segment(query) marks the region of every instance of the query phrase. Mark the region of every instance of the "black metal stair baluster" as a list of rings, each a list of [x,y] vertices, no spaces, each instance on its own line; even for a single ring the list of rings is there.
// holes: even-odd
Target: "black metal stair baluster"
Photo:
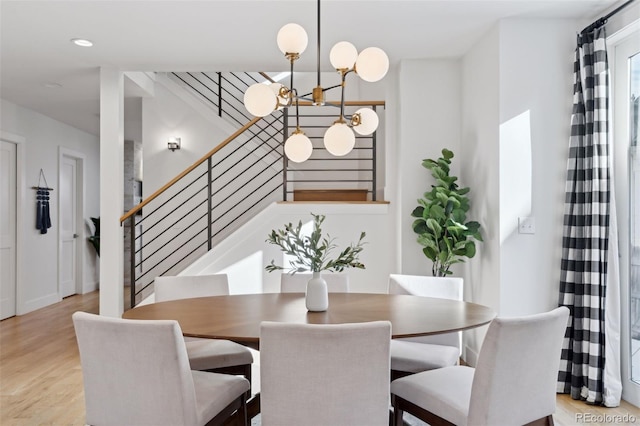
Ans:
[[[282,147],[283,155],[282,153],[283,161],[283,201],[287,201],[287,187],[288,183],[287,179],[288,165],[288,161],[287,157],[284,152],[284,145],[286,141],[289,129],[288,124],[288,109],[284,107],[283,111],[283,118],[282,141]]]
[[[135,228],[135,214],[129,217],[130,235],[130,288],[130,304],[131,308],[135,307],[136,283],[135,258],[136,254],[135,243],[136,245]]]
[[[372,133],[372,167],[373,171],[372,180],[372,201],[376,201],[377,197],[377,150],[376,146],[377,140],[377,130]],[[373,111],[377,113],[375,104],[372,107]]]
[[[212,157],[209,157],[207,161],[207,176],[208,174],[207,183],[207,245],[209,251],[212,247],[212,228],[211,230],[212,222],[212,161]]]
[[[222,81],[221,72],[217,72],[218,82],[218,116],[222,118],[222,109],[223,111],[222,102]]]

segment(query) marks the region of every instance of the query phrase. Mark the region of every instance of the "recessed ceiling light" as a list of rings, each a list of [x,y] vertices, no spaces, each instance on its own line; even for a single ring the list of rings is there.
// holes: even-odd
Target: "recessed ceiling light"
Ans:
[[[62,86],[62,84],[55,82],[48,82],[44,83],[44,86],[48,88],[61,88]]]
[[[93,42],[89,40],[80,38],[74,38],[70,40],[73,43],[78,46],[85,47],[89,47],[93,46]]]

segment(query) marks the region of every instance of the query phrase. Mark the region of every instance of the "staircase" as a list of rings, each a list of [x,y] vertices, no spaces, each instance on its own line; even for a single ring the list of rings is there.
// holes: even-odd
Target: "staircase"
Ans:
[[[193,164],[123,216],[121,221],[135,247],[127,261],[131,276],[130,296],[132,308],[153,291],[152,284],[155,277],[162,275],[175,275],[206,253],[267,206],[278,201],[376,201],[376,135],[357,138],[354,152],[344,157],[332,157],[322,146],[322,135],[337,117],[338,110],[332,106],[316,107],[305,105],[301,107],[301,125],[314,144],[313,156],[303,164],[289,163],[283,153],[283,142],[293,129],[289,125],[289,116],[286,108],[264,118],[250,118],[240,100],[247,86],[265,78],[259,73],[174,73],[171,77],[209,107],[212,112],[236,126],[238,130],[221,142]],[[355,110],[363,105],[384,106],[383,102],[351,102],[346,107]]]

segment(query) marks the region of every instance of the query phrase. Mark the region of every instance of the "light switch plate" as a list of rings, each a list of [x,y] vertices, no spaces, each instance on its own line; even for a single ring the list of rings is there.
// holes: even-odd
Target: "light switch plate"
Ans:
[[[519,219],[519,223],[518,230],[520,234],[535,234],[535,218],[533,217],[520,217]]]

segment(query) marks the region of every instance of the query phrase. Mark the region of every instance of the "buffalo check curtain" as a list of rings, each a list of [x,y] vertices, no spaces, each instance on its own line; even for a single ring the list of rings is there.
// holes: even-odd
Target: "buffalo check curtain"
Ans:
[[[610,213],[610,183],[608,128],[609,78],[604,26],[578,36],[578,45],[575,51],[573,105],[565,197],[559,306],[568,306],[571,313],[563,344],[557,391],[561,393],[570,393],[573,399],[585,399],[589,403],[599,404],[603,402],[605,354],[605,314]]]

